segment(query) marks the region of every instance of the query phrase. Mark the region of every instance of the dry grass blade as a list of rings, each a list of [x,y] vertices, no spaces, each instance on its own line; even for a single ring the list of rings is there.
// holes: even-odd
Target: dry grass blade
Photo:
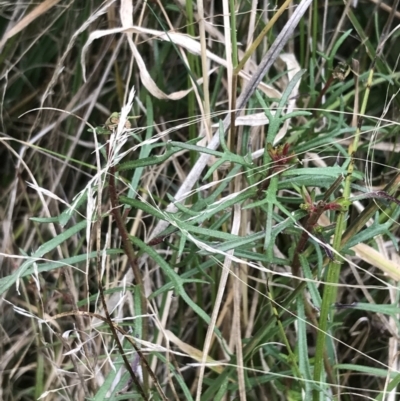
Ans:
[[[207,332],[203,348],[202,357],[196,393],[196,400],[200,401],[202,390],[205,368],[205,363],[207,359],[211,344],[212,338],[214,334],[215,325],[217,321],[225,290],[226,285],[231,269],[233,251],[229,251],[226,255],[224,261],[221,278],[219,284],[216,299],[211,317],[211,321],[207,328]],[[240,225],[240,210],[239,205],[235,205],[234,219],[232,227],[232,234],[238,234]],[[239,371],[241,366],[238,367]]]
[[[380,253],[370,246],[363,244],[358,244],[352,248],[355,252],[358,257],[371,265],[376,267],[396,281],[400,281],[400,265],[394,261],[389,260]]]
[[[191,358],[202,364],[211,364],[210,368],[219,374],[221,374],[223,370],[221,366],[218,366],[218,362],[212,358],[208,356],[204,356],[203,352],[186,343],[182,341],[169,330],[165,330],[165,334],[169,341],[178,346],[181,351],[187,354]]]
[[[49,10],[58,3],[61,1],[59,0],[45,0],[40,4],[33,9],[29,14],[24,17],[8,31],[4,35],[0,42],[0,51],[7,41],[8,40],[20,32],[27,27],[34,21],[43,14]]]

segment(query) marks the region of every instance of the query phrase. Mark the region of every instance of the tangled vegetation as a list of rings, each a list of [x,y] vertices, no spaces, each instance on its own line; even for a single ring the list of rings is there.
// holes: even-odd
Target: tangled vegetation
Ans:
[[[0,290],[0,400],[272,400],[399,400],[399,227],[400,203],[398,27],[400,22],[398,2],[289,0],[283,1],[109,1],[45,0],[36,3],[2,2],[0,53],[1,93],[1,220],[2,224]]]

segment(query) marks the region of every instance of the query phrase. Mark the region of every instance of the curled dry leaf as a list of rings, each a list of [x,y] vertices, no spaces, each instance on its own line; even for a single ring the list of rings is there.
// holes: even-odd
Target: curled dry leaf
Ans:
[[[201,55],[201,47],[199,42],[187,35],[175,32],[166,32],[134,26],[123,27],[106,30],[98,30],[91,33],[82,50],[81,59],[81,63],[84,81],[86,78],[86,70],[85,57],[90,45],[95,40],[110,35],[118,33],[149,35],[156,39],[171,42],[183,48],[196,55]],[[139,69],[142,82],[152,95],[160,99],[173,100],[178,100],[186,96],[193,89],[175,92],[171,94],[166,94],[160,90],[152,79],[141,55],[133,41],[127,38]],[[260,82],[259,89],[264,92],[267,96],[272,97],[281,98],[280,92],[268,85]],[[223,67],[227,67],[226,60],[207,50],[206,54],[208,58]],[[251,76],[244,72],[240,72],[239,76],[249,81]],[[196,81],[200,84],[202,83],[202,78]],[[210,73],[216,71],[214,68]]]
[[[184,35],[175,33],[169,33],[167,36],[164,32],[138,27],[132,27],[128,28],[117,28],[106,30],[99,30],[92,32],[82,50],[81,61],[84,79],[86,80],[86,76],[85,55],[91,43],[95,40],[108,35],[118,33],[143,33],[152,35],[159,39],[173,42],[180,46],[188,48],[189,52],[193,47],[193,43],[198,44],[196,41]],[[133,41],[128,37],[128,41],[137,64],[139,68],[140,76],[143,84],[149,91],[152,95],[160,99],[173,100],[178,100],[186,96],[192,89],[176,92],[169,95],[160,90],[152,79],[141,55]],[[202,83],[202,78],[196,81],[200,84]],[[224,60],[215,55],[215,58],[224,61]],[[216,70],[215,69],[210,71],[212,72]]]

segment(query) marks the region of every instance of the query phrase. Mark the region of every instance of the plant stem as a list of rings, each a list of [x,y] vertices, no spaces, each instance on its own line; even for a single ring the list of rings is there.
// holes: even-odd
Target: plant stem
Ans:
[[[317,338],[314,371],[314,380],[316,385],[321,382],[323,370],[322,366],[325,349],[325,343],[329,320],[333,323],[333,312],[331,313],[331,306],[336,300],[337,288],[340,272],[341,257],[337,254],[334,260],[329,263],[327,272],[319,322],[319,330]],[[348,168],[348,173],[345,180],[343,195],[345,201],[350,198],[352,176],[354,169],[354,154],[357,152],[361,129],[363,119],[359,117],[356,123],[357,127],[353,142],[349,144],[348,153],[351,158]],[[346,227],[346,210],[339,211],[333,242],[333,248],[338,254],[342,247],[342,240]],[[367,104],[373,79],[374,67],[373,62],[369,75],[360,113],[361,116],[365,114]],[[319,389],[313,390],[313,401],[319,401]]]
[[[111,212],[113,216],[119,231],[126,256],[133,272],[133,279],[137,289],[140,293],[142,315],[145,315],[147,310],[147,299],[145,295],[142,275],[137,262],[138,260],[137,256],[130,239],[120,212],[115,183],[115,177],[116,171],[115,166],[111,166],[109,173],[109,194],[111,202],[112,210]],[[147,337],[148,329],[148,323],[147,318],[143,318],[142,333],[138,333],[144,341]],[[148,376],[147,371],[143,368],[143,380],[145,389],[148,389]]]

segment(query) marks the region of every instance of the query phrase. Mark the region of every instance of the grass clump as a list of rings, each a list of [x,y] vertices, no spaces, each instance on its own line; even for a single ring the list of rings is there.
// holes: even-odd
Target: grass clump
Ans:
[[[399,76],[393,51],[396,41],[397,5],[380,8],[371,3],[353,8],[336,3],[320,9],[317,3],[306,0],[295,3],[288,1],[263,9],[254,2],[187,3],[77,2],[44,1],[33,6],[7,4],[1,17],[2,137],[3,235],[1,255],[1,400],[65,399],[110,400],[134,399],[141,400],[318,400],[397,399],[398,373],[398,286],[399,152],[397,138]]]

